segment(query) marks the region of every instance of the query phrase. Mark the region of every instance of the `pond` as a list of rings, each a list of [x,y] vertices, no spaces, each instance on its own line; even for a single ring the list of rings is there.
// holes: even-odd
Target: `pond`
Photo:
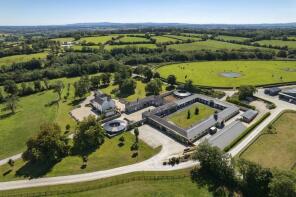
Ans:
[[[241,74],[240,73],[232,72],[223,72],[219,74],[222,76],[228,78],[237,78],[241,76]]]

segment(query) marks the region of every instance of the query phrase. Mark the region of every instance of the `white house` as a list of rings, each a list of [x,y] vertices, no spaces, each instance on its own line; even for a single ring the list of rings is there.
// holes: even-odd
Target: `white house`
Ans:
[[[95,94],[95,98],[92,100],[91,101],[92,106],[98,111],[101,113],[107,115],[105,116],[109,116],[115,114],[115,110],[116,106],[114,101],[111,98],[111,97],[105,94],[103,94],[100,92],[96,92]]]

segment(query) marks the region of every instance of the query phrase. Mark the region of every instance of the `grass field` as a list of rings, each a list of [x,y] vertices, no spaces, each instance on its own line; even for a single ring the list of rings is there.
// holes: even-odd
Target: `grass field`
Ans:
[[[268,45],[277,46],[281,47],[288,46],[289,49],[296,49],[296,41],[290,41],[274,40],[262,40],[260,41],[254,42],[259,44],[262,45]]]
[[[73,50],[81,51],[83,47],[84,46],[78,45],[73,45],[71,48],[75,49]],[[100,46],[94,45],[96,46],[86,46],[84,47],[95,49],[99,49],[102,47]]]
[[[142,37],[135,37],[125,36],[125,37],[118,39],[122,42],[150,42],[150,40]]]
[[[289,36],[288,39],[291,40],[296,40],[296,36]]]
[[[175,74],[179,82],[185,82],[185,80],[189,79],[193,80],[193,83],[197,85],[211,86],[222,87],[236,87],[242,85],[258,85],[278,83],[296,81],[296,72],[294,72],[296,68],[296,61],[211,61],[209,62],[198,62],[175,64],[164,66],[157,69],[161,76],[165,78],[169,75],[173,73]],[[240,74],[241,76],[237,78],[228,78],[220,75],[224,72],[232,72]]]
[[[1,120],[0,121],[0,142],[1,146],[0,153],[0,159],[3,159],[9,156],[22,152],[25,148],[25,142],[33,135],[37,132],[41,123],[46,122],[50,122],[55,121],[64,129],[67,124],[70,124],[73,129],[76,123],[69,114],[75,105],[72,103],[74,100],[74,88],[71,84],[69,93],[70,93],[69,97],[66,101],[62,99],[58,106],[57,104],[49,105],[52,102],[57,99],[57,94],[50,91],[46,91],[42,93],[35,94],[28,96],[24,97],[20,97],[16,114],[12,115],[6,115],[9,113],[6,111],[0,111]],[[76,78],[64,78],[56,79],[62,81],[67,88],[68,83],[72,84],[79,79],[78,77]],[[67,94],[66,87],[63,91],[62,97]],[[0,104],[0,109],[2,109],[6,106]],[[52,83],[57,80],[51,80],[50,83]]]
[[[187,128],[211,116],[215,111],[216,110],[206,105],[199,103],[200,104],[196,104],[192,105],[189,107],[175,113],[174,113],[168,117],[168,120],[183,128]],[[196,107],[198,107],[199,111],[199,114],[196,115],[195,112]],[[190,111],[191,116],[189,120],[187,117],[188,111]]]
[[[60,38],[50,39],[53,41],[57,41],[62,43],[65,42],[70,42],[74,41],[74,38],[72,37],[63,37],[65,38]]]
[[[84,173],[89,172],[109,169],[131,164],[145,160],[149,158],[159,152],[161,148],[160,147],[153,149],[148,146],[144,142],[140,141],[139,146],[139,153],[137,157],[133,157],[133,151],[130,150],[131,145],[134,143],[135,137],[131,133],[127,132],[115,137],[111,139],[106,138],[104,144],[96,151],[90,154],[88,158],[88,163],[85,169],[81,168],[83,163],[80,156],[69,156],[65,158],[60,162],[55,165],[52,169],[45,171],[44,172],[42,166],[36,166],[24,167],[25,163],[21,159],[16,161],[13,171],[3,176],[10,168],[8,164],[0,166],[0,181],[5,181],[22,179],[26,178],[25,174],[32,174],[33,177],[41,177],[45,176],[47,177],[67,175]],[[123,146],[119,146],[119,138],[124,135],[125,142]]]
[[[216,37],[217,39],[221,39],[227,41],[240,41],[240,42],[250,39],[248,38],[243,37],[231,36],[221,35]]]
[[[250,145],[240,156],[241,157],[248,160],[253,161],[262,165],[266,167],[271,167],[269,168],[275,167],[283,169],[290,169],[295,166],[296,160],[296,132],[295,128],[296,116],[296,112],[285,112],[272,124],[274,129],[273,130],[273,134],[266,133],[268,130],[266,127],[263,131],[265,134],[260,135],[255,142]]]
[[[178,40],[176,39],[163,36],[153,36],[152,38],[156,40],[156,43],[173,42],[176,42]]]
[[[39,187],[24,189],[14,190],[2,192],[2,195],[21,195],[21,194],[30,196],[33,194],[37,197],[39,193],[50,192],[56,192],[56,196],[61,196],[59,192],[63,191],[62,196],[68,197],[73,196],[88,196],[86,197],[98,196],[98,194],[104,194],[104,196],[111,196],[109,197],[118,196],[126,197],[133,196],[188,196],[203,197],[214,196],[209,192],[207,187],[199,187],[191,181],[189,174],[191,169],[182,169],[184,170],[179,170],[163,172],[137,172],[93,181],[77,183],[73,184],[49,186],[43,187]],[[150,178],[161,177],[163,176],[171,177],[176,179],[160,180],[154,180]],[[131,179],[136,179],[144,176],[150,179],[143,181],[137,180],[129,182],[125,181]],[[123,180],[127,183],[115,184]],[[183,178],[176,178],[174,177],[181,177],[186,176]],[[76,190],[77,192],[72,191]]]
[[[0,58],[0,66],[8,66],[14,63],[24,62],[29,61],[35,58],[36,59],[42,59],[46,58],[48,54],[46,52],[42,52],[42,53],[31,54],[27,55],[16,55]]]
[[[200,41],[201,39],[202,38],[194,37],[181,36],[173,35],[167,35],[167,37],[173,38],[179,40],[185,41],[189,40]]]
[[[126,97],[122,97],[126,100],[130,102],[132,101],[136,101],[138,98],[141,99],[145,97],[146,97],[146,93],[145,88],[146,84],[138,80],[136,81],[137,85],[136,88],[135,93]],[[106,94],[113,96],[111,97],[113,98],[117,98],[117,96],[112,93],[112,90],[117,89],[118,89],[118,85],[109,85],[108,87],[101,89],[100,90]],[[165,91],[165,86],[162,87],[163,91]]]
[[[194,43],[177,44],[169,45],[168,48],[173,49],[180,51],[187,51],[206,50],[216,50],[227,49],[229,50],[246,48],[244,49],[254,49],[259,48],[261,47],[256,47],[244,45],[229,43],[220,41],[212,40],[206,40],[208,41],[192,42]],[[265,48],[264,48],[260,48],[264,50],[270,50]]]
[[[109,35],[107,36],[102,36],[88,37],[84,37],[79,40],[80,41],[91,42],[97,44],[103,44],[107,42],[108,41],[112,40],[112,38],[116,38],[118,36]]]
[[[131,44],[129,45],[109,45],[105,46],[106,51],[107,50],[111,50],[115,48],[122,48],[129,47],[144,48],[148,48],[153,49],[158,47],[154,44]]]

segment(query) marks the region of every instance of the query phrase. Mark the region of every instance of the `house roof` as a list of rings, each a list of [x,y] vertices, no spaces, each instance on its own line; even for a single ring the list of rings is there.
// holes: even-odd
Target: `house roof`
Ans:
[[[106,100],[100,97],[96,97],[92,100],[91,101],[91,102],[95,102],[101,105],[102,105]]]
[[[242,117],[247,119],[250,120],[254,118],[258,113],[258,111],[253,110],[249,109],[251,110],[248,110],[241,115]]]

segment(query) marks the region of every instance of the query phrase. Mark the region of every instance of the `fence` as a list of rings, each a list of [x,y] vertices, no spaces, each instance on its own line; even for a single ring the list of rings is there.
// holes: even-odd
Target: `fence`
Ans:
[[[165,176],[137,176],[126,178],[120,178],[110,181],[93,185],[91,184],[87,186],[74,186],[68,189],[59,189],[50,191],[38,192],[23,192],[21,193],[16,191],[14,192],[9,192],[0,193],[0,197],[32,197],[47,196],[51,196],[58,195],[75,193],[88,191],[93,190],[95,190],[118,185],[132,182],[137,181],[172,181],[186,178],[191,176],[188,174],[185,175]]]

